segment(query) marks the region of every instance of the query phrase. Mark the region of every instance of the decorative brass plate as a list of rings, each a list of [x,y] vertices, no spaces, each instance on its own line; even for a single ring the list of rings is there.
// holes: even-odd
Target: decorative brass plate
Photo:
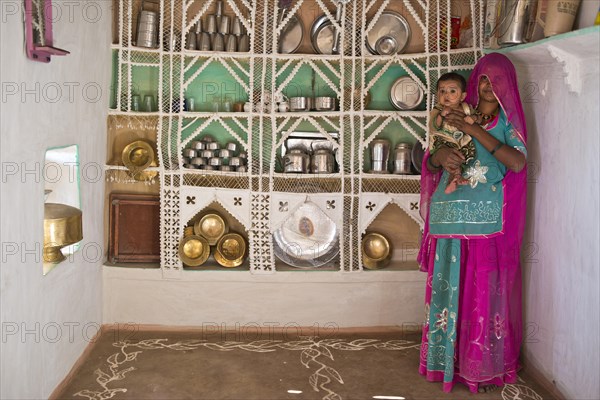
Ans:
[[[363,266],[368,269],[380,269],[386,267],[389,263],[391,259],[391,245],[386,237],[378,233],[367,233],[362,240],[362,250]]]
[[[219,240],[215,249],[214,256],[215,260],[221,265],[225,267],[236,267],[242,264],[246,254],[246,242],[242,236],[236,233],[229,233],[222,236]]]
[[[218,241],[224,234],[228,232],[228,228],[224,220],[218,213],[214,212],[210,212],[202,217],[201,219],[194,224],[194,230],[195,234],[204,237],[208,242],[212,246],[216,245]]]
[[[207,260],[210,254],[210,247],[207,241],[204,237],[196,235],[190,235],[183,238],[180,242],[178,252],[179,252],[179,256],[183,263],[188,266],[200,266]]]

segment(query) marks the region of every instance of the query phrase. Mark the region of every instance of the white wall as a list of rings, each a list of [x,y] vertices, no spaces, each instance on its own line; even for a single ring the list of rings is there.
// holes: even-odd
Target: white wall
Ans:
[[[524,258],[524,287],[525,321],[527,328],[524,352],[526,362],[544,374],[568,399],[600,399],[600,382],[597,377],[600,366],[599,314],[600,304],[599,245],[600,241],[599,228],[599,152],[600,148],[599,113],[600,96],[599,79],[599,63],[600,36],[597,28],[589,34],[553,41],[507,54],[517,66],[529,131],[528,147],[529,177],[528,226],[525,239]],[[573,89],[579,89],[581,93],[569,92],[570,86],[565,82],[566,70]],[[561,55],[566,64],[552,57],[548,50]]]
[[[97,177],[96,164],[102,166],[104,162],[110,64],[110,2],[54,2],[55,20],[55,46],[71,51],[67,57],[54,57],[49,65],[30,61],[25,57],[22,6],[24,1],[2,1],[0,7],[2,104],[1,109],[1,128],[2,186],[1,192],[2,220],[1,228],[2,264],[0,271],[0,312],[2,325],[0,397],[4,399],[45,399],[66,375],[96,332],[102,321],[101,254],[96,256],[97,244],[103,244],[103,176]],[[81,246],[88,250],[85,258],[81,250],[70,260],[58,265],[46,276],[42,275],[41,247],[43,242],[44,183],[43,172],[44,155],[47,148],[78,143],[84,175],[81,180],[84,241]]]

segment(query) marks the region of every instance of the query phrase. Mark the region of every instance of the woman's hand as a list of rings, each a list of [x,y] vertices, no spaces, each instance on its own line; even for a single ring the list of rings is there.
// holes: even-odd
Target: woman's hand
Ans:
[[[464,162],[465,158],[461,152],[455,149],[448,147],[442,147],[436,151],[432,157],[432,162],[436,165],[440,166],[440,165],[450,173],[453,174],[460,174],[461,170],[461,166]]]
[[[472,126],[465,121],[466,114],[460,110],[452,109],[445,117],[447,123],[452,126],[463,132],[470,133],[466,131]]]

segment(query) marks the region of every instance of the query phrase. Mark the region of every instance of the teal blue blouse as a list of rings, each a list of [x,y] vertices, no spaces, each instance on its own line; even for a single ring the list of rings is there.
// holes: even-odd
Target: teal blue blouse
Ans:
[[[439,184],[431,199],[429,219],[430,233],[439,237],[452,237],[490,235],[502,231],[503,221],[503,188],[502,181],[508,169],[501,163],[473,137],[476,148],[476,157],[464,170],[463,177],[469,180],[469,185],[459,185],[455,191],[448,194],[444,191],[449,178],[448,172],[444,170]],[[512,125],[507,119],[505,114],[502,110],[497,118],[484,127],[489,133],[501,142],[515,148],[527,156],[525,147]]]

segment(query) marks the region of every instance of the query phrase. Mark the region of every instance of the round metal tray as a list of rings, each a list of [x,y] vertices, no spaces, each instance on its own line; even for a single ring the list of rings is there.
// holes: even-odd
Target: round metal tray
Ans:
[[[313,23],[310,34],[311,36],[311,43],[315,52],[319,54],[332,54],[335,31],[333,25],[324,13],[316,19]]]
[[[274,253],[277,258],[290,265],[299,268],[313,268],[322,266],[332,261],[339,254],[339,233],[336,225],[315,203],[307,201],[294,211],[278,230],[273,233],[274,245]]]
[[[377,55],[377,43],[379,39],[388,36],[397,42],[397,53],[403,53],[411,39],[411,29],[406,19],[401,15],[392,11],[384,11],[371,30],[367,33],[366,42],[367,49],[373,54]]]
[[[279,39],[279,53],[284,54],[290,54],[295,52],[300,46],[303,40],[304,34],[304,27],[302,23],[298,17],[295,15],[290,18],[290,19],[286,25],[283,29],[281,35]]]

